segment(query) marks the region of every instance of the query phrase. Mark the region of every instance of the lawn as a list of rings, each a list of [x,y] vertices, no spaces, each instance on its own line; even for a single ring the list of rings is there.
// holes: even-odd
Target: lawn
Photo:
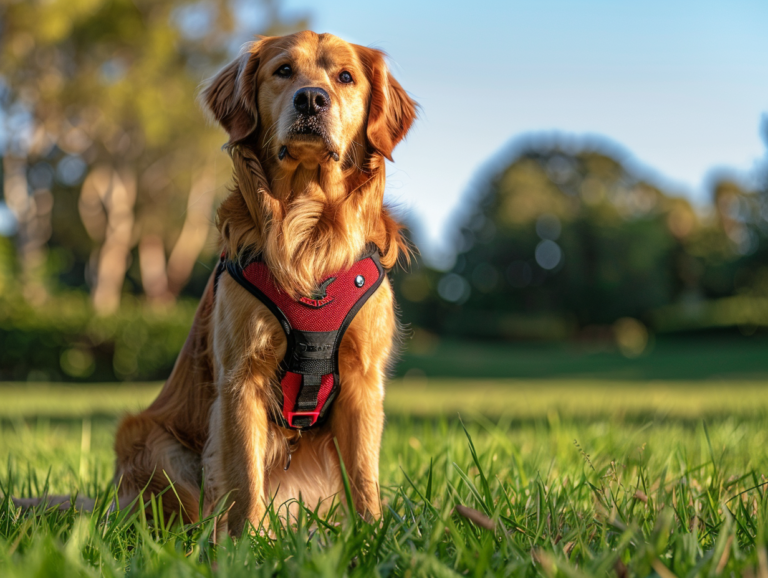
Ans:
[[[768,524],[768,382],[747,380],[637,381],[572,379],[470,380],[429,379],[413,371],[390,385],[387,401],[388,421],[382,449],[381,478],[385,512],[380,523],[370,524],[347,514],[344,495],[327,519],[305,510],[288,528],[272,520],[271,530],[213,544],[211,521],[183,528],[173,520],[150,520],[125,510],[107,515],[112,464],[111,447],[117,416],[151,400],[159,384],[87,385],[0,385],[0,456],[9,466],[0,476],[2,495],[38,495],[44,491],[81,493],[101,498],[96,512],[17,512],[6,498],[0,505],[0,575],[5,576],[527,576],[768,576],[765,531]]]
[[[621,354],[612,342],[581,340],[548,343],[456,340],[427,335],[422,332],[415,333],[397,366],[398,374],[423,374],[431,377],[494,378],[556,378],[602,380],[692,380],[733,379],[768,380],[768,335],[762,330],[750,336],[744,336],[732,330],[682,334],[653,336],[644,352],[639,356],[629,358]]]

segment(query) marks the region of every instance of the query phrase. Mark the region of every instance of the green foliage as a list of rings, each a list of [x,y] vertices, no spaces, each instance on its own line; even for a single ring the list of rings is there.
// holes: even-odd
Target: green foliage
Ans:
[[[766,501],[764,472],[767,466],[765,400],[738,389],[732,393],[760,412],[723,416],[706,410],[682,422],[657,413],[638,420],[621,419],[632,403],[590,417],[546,411],[520,421],[507,418],[491,421],[479,414],[464,422],[442,418],[417,420],[404,413],[390,415],[382,450],[381,479],[385,508],[381,523],[372,524],[344,515],[342,495],[327,516],[302,509],[287,527],[277,519],[286,512],[278,506],[269,513],[269,531],[212,544],[213,520],[183,527],[172,520],[152,520],[125,508],[108,514],[112,440],[114,419],[5,421],[0,432],[0,458],[10,465],[0,477],[3,495],[79,492],[100,498],[95,513],[41,511],[18,513],[5,498],[0,506],[0,572],[5,576],[56,575],[109,576],[537,576],[665,576],[728,576],[765,570]],[[455,510],[460,505],[475,509],[477,524]],[[724,390],[711,389],[707,396],[729,396]]]
[[[139,297],[126,295],[122,307],[112,316],[96,316],[86,293],[77,291],[60,291],[40,303],[34,305],[18,294],[12,274],[3,278],[3,261],[0,255],[0,283],[8,283],[5,291],[0,291],[0,380],[33,381],[133,381],[160,380],[167,377],[187,336],[197,304],[195,298],[182,298],[172,305],[151,305]],[[420,328],[429,323],[423,312],[406,310],[404,317],[418,328],[409,332],[396,369],[397,374],[466,377],[600,377],[614,379],[698,379],[729,376],[737,378],[763,376],[768,372],[764,331],[750,332],[748,337],[732,332],[671,337],[662,335],[642,343],[643,352],[627,355],[611,341],[525,344],[504,342],[490,343],[434,335]],[[761,300],[738,296],[686,316],[685,312],[658,310],[652,326],[663,329],[679,327],[709,319],[710,323],[727,325],[729,319],[742,319],[745,326],[768,317],[768,310]],[[535,322],[540,330],[557,325],[557,318],[541,316]],[[399,302],[408,304],[401,293]]]
[[[717,182],[712,210],[709,215],[635,175],[608,147],[572,149],[532,139],[495,173],[482,175],[480,185],[464,207],[454,238],[457,262],[444,274],[418,263],[411,273],[398,275],[396,284],[407,320],[436,334],[466,337],[551,340],[574,337],[622,343],[621,329],[639,323],[661,332],[707,327],[768,325],[768,193],[751,192],[730,181]],[[740,302],[721,301],[739,296]]]
[[[118,303],[126,272],[121,263],[134,261],[128,276],[135,289],[142,287],[152,301],[168,301],[179,294],[200,251],[210,257],[216,252],[215,243],[205,243],[212,230],[214,197],[225,192],[231,169],[219,149],[225,140],[222,130],[207,120],[198,100],[201,84],[257,34],[277,34],[306,27],[306,19],[300,14],[283,15],[274,0],[261,0],[245,3],[232,0],[193,1],[189,0],[0,0],[0,119],[7,135],[0,156],[20,167],[21,183],[2,192],[19,225],[15,240],[20,257],[20,284],[38,281],[35,293],[39,297],[41,286],[62,284],[81,289],[108,287],[106,300],[93,295],[100,313],[111,313]],[[30,272],[49,248],[66,257],[67,265],[62,272],[48,272],[44,279],[31,279]],[[159,273],[155,285],[140,276],[136,245],[160,248],[143,256]],[[244,23],[253,11],[259,11],[258,30]],[[111,259],[100,261],[106,252]]]
[[[195,300],[181,300],[172,307],[154,307],[135,298],[128,298],[116,314],[109,316],[96,316],[86,294],[79,292],[67,292],[38,305],[33,305],[12,292],[0,296],[0,379],[31,379],[35,381],[71,379],[102,381],[129,379],[140,380],[166,378],[187,336],[197,304]]]

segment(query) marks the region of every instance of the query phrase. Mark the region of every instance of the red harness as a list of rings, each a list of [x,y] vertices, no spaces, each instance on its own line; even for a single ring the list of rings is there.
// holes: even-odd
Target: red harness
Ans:
[[[340,388],[338,364],[339,347],[344,334],[354,317],[383,281],[385,272],[380,263],[378,250],[374,248],[348,269],[337,272],[325,278],[314,295],[294,300],[279,288],[267,266],[258,256],[247,261],[245,266],[222,255],[216,278],[226,269],[233,278],[265,304],[277,318],[287,337],[287,349],[279,370],[279,377],[283,395],[281,415],[271,415],[273,421],[292,429],[307,429],[323,423]]]

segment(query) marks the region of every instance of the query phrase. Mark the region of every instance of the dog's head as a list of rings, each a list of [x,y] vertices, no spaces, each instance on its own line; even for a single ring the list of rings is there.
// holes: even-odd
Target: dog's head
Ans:
[[[360,166],[361,155],[380,154],[389,159],[394,148],[405,136],[416,116],[416,105],[389,72],[380,51],[348,43],[332,35],[306,31],[286,36],[263,38],[251,44],[246,52],[222,70],[203,93],[205,103],[216,119],[230,135],[229,144],[253,145],[259,148],[262,160],[290,166],[341,162]]]

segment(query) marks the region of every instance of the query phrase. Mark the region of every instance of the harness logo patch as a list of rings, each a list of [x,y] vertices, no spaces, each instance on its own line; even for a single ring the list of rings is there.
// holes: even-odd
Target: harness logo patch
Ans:
[[[333,344],[318,344],[298,343],[296,346],[299,352],[318,352],[333,351]]]
[[[316,291],[309,297],[302,297],[298,300],[303,304],[312,308],[318,309],[326,305],[334,300],[332,296],[327,296],[327,288],[332,282],[336,280],[336,277],[330,277],[320,285]]]

